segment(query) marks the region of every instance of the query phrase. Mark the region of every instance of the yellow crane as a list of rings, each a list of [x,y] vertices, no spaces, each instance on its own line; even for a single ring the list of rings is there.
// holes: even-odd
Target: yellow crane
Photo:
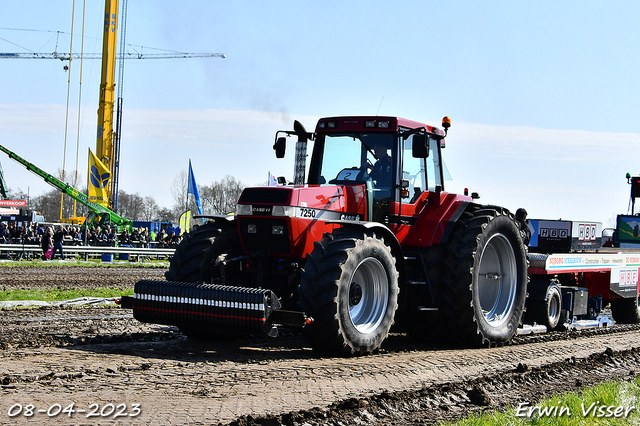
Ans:
[[[124,59],[155,59],[225,57],[223,53],[200,53],[168,52],[152,54],[134,53],[125,52],[126,14],[127,0],[123,0],[122,9],[123,21],[121,29],[121,51],[116,53],[116,40],[118,32],[119,0],[105,0],[103,46],[101,54],[89,53],[85,54],[63,53],[58,53],[57,49],[52,53],[0,53],[0,59],[58,59],[64,61],[69,61],[73,59],[102,59],[102,64],[98,116],[96,150],[95,154],[109,171],[110,175],[109,183],[106,189],[108,201],[104,203],[105,207],[117,212],[117,200],[119,177],[119,145],[120,139],[119,124],[122,111],[122,85]],[[115,71],[116,59],[120,60],[118,88],[118,111],[114,109],[115,99]],[[114,111],[116,120],[114,123]]]
[[[121,55],[116,55],[116,40],[118,20],[118,0],[105,0],[105,12],[102,59],[102,74],[100,88],[100,96],[98,114],[97,142],[96,155],[105,166],[109,169],[111,178],[107,192],[109,202],[107,207],[117,212],[117,206],[119,154],[120,122],[121,114],[123,66],[126,55],[124,51],[124,43],[126,27],[126,14],[127,0],[123,4],[123,23],[121,31]],[[117,56],[121,58],[119,74],[119,91],[117,117],[117,125],[114,132],[114,114],[115,64]],[[194,54],[174,53],[174,57],[202,57],[206,56],[225,58],[223,54],[216,53],[212,54]],[[137,58],[145,58],[140,53]],[[146,57],[161,57],[161,55],[150,56]]]
[[[114,124],[113,120],[114,106],[115,73],[118,6],[118,0],[105,0],[105,11],[103,40],[102,63],[98,117],[96,155],[109,170],[111,177],[107,194],[109,202],[106,207],[112,208],[112,194],[114,194],[114,185],[116,173],[116,147],[114,143]]]

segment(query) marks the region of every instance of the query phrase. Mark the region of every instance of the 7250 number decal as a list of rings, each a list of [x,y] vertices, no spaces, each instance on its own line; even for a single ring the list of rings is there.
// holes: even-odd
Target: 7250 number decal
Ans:
[[[316,214],[316,210],[314,209],[304,208],[300,208],[299,211],[298,217],[305,218],[315,218]]]

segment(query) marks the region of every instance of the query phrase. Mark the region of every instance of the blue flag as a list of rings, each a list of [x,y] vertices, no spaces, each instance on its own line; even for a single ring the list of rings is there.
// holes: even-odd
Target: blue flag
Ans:
[[[202,210],[201,203],[197,187],[190,160],[189,161],[189,170],[188,185],[188,189],[187,194],[194,194],[195,198],[198,209],[199,214],[202,215]]]

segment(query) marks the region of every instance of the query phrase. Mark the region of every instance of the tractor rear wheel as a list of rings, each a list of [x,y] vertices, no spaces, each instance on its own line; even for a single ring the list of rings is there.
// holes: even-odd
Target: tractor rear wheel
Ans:
[[[444,284],[441,297],[441,312],[448,335],[454,344],[473,345],[483,344],[494,345],[509,342],[515,334],[523,313],[527,293],[528,269],[527,251],[517,224],[508,210],[493,206],[484,206],[466,210],[456,224],[448,244],[448,255],[445,264]]]
[[[202,225],[195,225],[193,229],[184,235],[183,239],[177,247],[174,254],[170,260],[169,270],[165,272],[165,278],[169,281],[189,282],[194,283],[199,282],[201,266],[205,252],[213,244],[214,238],[221,234],[222,230],[222,226],[214,222],[208,222]]]
[[[305,337],[317,351],[330,356],[344,356],[368,354],[378,349],[389,333],[397,306],[399,288],[395,260],[383,238],[377,237],[374,232],[341,228],[325,234],[320,242],[316,242],[314,250],[308,255],[299,290],[299,308],[314,319],[313,323],[304,328]]]

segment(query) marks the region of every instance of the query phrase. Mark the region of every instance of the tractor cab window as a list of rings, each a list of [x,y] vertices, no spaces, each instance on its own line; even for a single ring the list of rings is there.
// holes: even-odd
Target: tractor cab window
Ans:
[[[371,182],[374,188],[374,192],[386,191],[388,197],[391,191],[393,169],[391,161],[391,150],[394,137],[390,134],[360,133],[356,134],[343,134],[321,135],[314,145],[314,150],[309,173],[309,184],[316,184],[344,182],[351,181],[355,183]]]
[[[402,179],[409,181],[409,197],[401,200],[404,203],[414,203],[423,191],[435,191],[437,185],[442,186],[442,182],[439,157],[439,151],[438,147],[440,142],[434,139],[430,139],[429,150],[429,157],[425,159],[423,158],[414,158],[412,155],[413,134],[403,143],[403,156]]]
[[[444,189],[443,172],[441,168],[440,149],[439,150],[440,140],[430,139],[430,152],[429,156],[426,160],[427,168],[427,187],[429,191],[435,191],[437,185]]]
[[[392,189],[394,185],[394,173],[393,154],[392,145],[395,140],[392,135],[374,134],[363,140],[363,146],[366,151],[366,166],[367,172],[372,181],[374,199],[383,199],[390,200],[392,193]]]
[[[403,156],[402,179],[409,181],[409,185],[408,189],[409,193],[409,198],[402,198],[402,203],[414,203],[423,191],[427,190],[426,162],[424,158],[414,158],[412,154],[413,134],[404,142],[403,151]]]

